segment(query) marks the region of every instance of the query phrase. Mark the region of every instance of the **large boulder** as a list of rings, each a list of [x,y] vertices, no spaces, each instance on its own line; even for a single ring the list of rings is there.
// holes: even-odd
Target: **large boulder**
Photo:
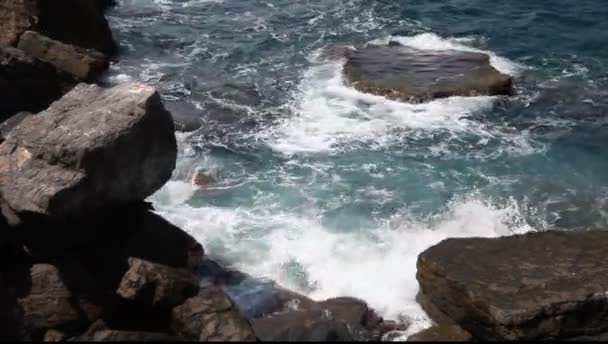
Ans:
[[[172,328],[178,334],[192,341],[257,341],[248,321],[242,317],[237,307],[232,301],[221,289],[214,287],[210,287],[201,291],[199,295],[189,299],[183,304],[173,309],[172,316]]]
[[[149,305],[170,309],[180,304],[191,297],[195,296],[199,290],[199,280],[195,275],[186,270],[173,268],[135,258],[130,258],[129,263],[130,269],[125,273],[117,291],[117,294],[126,299]]]
[[[359,341],[380,340],[383,334],[389,331],[388,327],[383,326],[383,320],[363,301],[354,298],[342,297],[320,302],[296,302],[291,307],[285,308],[273,314],[252,320],[252,325],[258,338],[263,341]]]
[[[44,109],[52,102],[61,97],[62,91],[62,82],[53,66],[40,60],[30,56],[15,48],[0,45],[0,124],[12,115],[20,111],[38,112]]]
[[[557,232],[549,231],[499,238],[448,239],[422,253],[419,257],[417,275],[426,311],[438,322],[452,321],[471,333],[477,340],[554,340],[590,338],[608,335],[608,272],[608,257],[605,252],[608,241],[608,231],[568,232]]]
[[[41,114],[25,118],[17,127],[12,129],[5,142],[0,145],[0,190],[8,203],[17,213],[31,213],[49,216],[59,216],[83,213],[105,207],[123,205],[143,200],[161,187],[170,177],[175,166],[177,151],[172,118],[162,105],[159,94],[151,87],[136,82],[106,89],[93,85],[80,84]]]
[[[115,46],[109,26],[101,10],[106,5],[96,0],[65,0],[59,1],[37,0],[3,0],[0,4],[0,44],[16,45],[24,32],[30,30],[38,31],[56,40],[86,48],[94,49],[109,54],[113,52]]]
[[[36,264],[31,267],[28,286],[13,287],[17,296],[17,301],[25,326],[30,333],[34,333],[34,338],[41,336],[49,329],[59,329],[72,331],[85,328],[101,316],[102,308],[99,304],[94,286],[90,277],[77,263],[62,266],[61,272],[56,266],[47,264]]]
[[[59,42],[34,31],[26,31],[21,37],[18,48],[32,56],[38,58],[51,64],[60,71],[67,73],[76,79],[87,82],[93,82],[109,67],[109,58],[104,54],[94,50],[81,48],[76,46]]]
[[[506,95],[511,94],[512,82],[511,77],[501,73],[491,66],[489,56],[481,53],[451,50],[441,51],[424,51],[405,47],[397,43],[392,43],[387,45],[371,45],[349,52],[347,61],[344,67],[344,73],[348,81],[359,91],[387,97],[391,99],[413,102],[427,101],[432,99],[453,96]]]

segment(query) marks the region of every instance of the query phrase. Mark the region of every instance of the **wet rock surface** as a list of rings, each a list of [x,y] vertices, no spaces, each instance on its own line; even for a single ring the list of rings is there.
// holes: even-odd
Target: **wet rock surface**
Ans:
[[[605,335],[608,331],[608,299],[605,294],[608,287],[608,277],[604,270],[608,262],[604,252],[608,235],[607,231],[571,232],[555,232],[551,231],[491,239],[474,238],[468,239],[448,239],[419,255],[417,276],[423,296],[427,301],[426,310],[438,322],[452,321],[471,333],[477,340],[538,340],[587,338]]]
[[[472,335],[460,327],[456,325],[437,325],[408,337],[407,340],[409,342],[468,342],[473,340]]]
[[[422,51],[406,47],[396,43],[385,45],[371,45],[348,52],[348,57],[344,69],[344,74],[349,82],[359,91],[387,97],[391,99],[412,102],[419,102],[452,96],[507,95],[511,93],[512,81],[511,77],[496,70],[490,63],[490,58],[487,54],[451,50],[439,51]]]

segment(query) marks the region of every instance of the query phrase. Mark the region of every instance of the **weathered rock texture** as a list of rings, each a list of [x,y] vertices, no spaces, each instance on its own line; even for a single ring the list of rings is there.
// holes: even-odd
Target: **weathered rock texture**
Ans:
[[[429,313],[440,322],[444,322],[443,316],[459,325],[479,340],[542,340],[588,338],[599,337],[608,333],[608,274],[606,270],[608,263],[605,248],[608,241],[608,231],[571,232],[546,232],[491,239],[474,238],[446,240],[419,255],[417,278]]]
[[[59,216],[77,213],[81,214],[91,210],[126,204],[143,200],[162,186],[170,177],[175,166],[177,150],[172,119],[161,103],[160,97],[153,88],[137,83],[130,83],[106,90],[93,85],[81,84],[45,111],[25,119],[11,131],[5,142],[0,145],[0,192],[5,195],[7,203],[18,213],[32,213]]]
[[[199,280],[194,274],[182,269],[176,269],[135,258],[131,258],[129,261],[130,268],[123,277],[117,292],[123,298],[158,307],[171,308],[180,304],[189,298],[195,296],[199,290]]]
[[[172,326],[175,332],[189,340],[198,341],[255,341],[256,338],[250,325],[240,314],[237,307],[227,295],[219,288],[211,287],[204,290],[197,296],[189,299],[182,305],[174,308],[172,315]]]
[[[38,31],[49,37],[62,42],[96,50],[109,54],[114,50],[115,46],[109,26],[101,10],[106,5],[93,0],[63,0],[59,1],[39,0],[3,0],[0,4],[0,44],[16,45],[23,33],[29,30]]]
[[[63,43],[49,38],[39,33],[32,31],[26,31],[21,37],[18,48],[32,56],[38,58],[51,64],[56,68],[74,77],[75,79],[87,82],[94,82],[109,66],[109,58],[104,54],[91,49],[84,49],[76,46]]]
[[[19,50],[11,47],[0,45],[0,123],[15,113],[21,111],[37,112],[43,110],[52,102],[61,96],[62,88],[62,84],[60,79],[53,66],[30,56]]]
[[[405,47],[395,43],[387,45],[372,45],[349,52],[347,61],[344,67],[344,74],[353,86],[359,91],[387,97],[391,99],[413,102],[427,101],[432,99],[453,96],[502,95],[511,93],[512,80],[510,76],[502,74],[492,67],[488,55],[480,53],[449,50],[445,51],[423,51]]]
[[[408,337],[406,341],[413,342],[465,342],[472,341],[472,338],[471,334],[460,327],[456,325],[437,325]]]

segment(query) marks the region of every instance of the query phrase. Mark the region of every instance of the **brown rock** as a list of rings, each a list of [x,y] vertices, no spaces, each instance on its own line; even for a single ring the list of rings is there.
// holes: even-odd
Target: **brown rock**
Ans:
[[[197,296],[189,299],[183,304],[173,309],[172,316],[172,327],[174,331],[189,340],[198,341],[257,341],[250,324],[240,314],[237,307],[221,289],[213,287],[204,290]]]
[[[507,95],[511,93],[512,87],[512,80],[510,76],[502,74],[492,67],[488,55],[480,53],[447,50],[443,51],[424,51],[404,47],[397,43],[385,45],[372,45],[350,52],[344,68],[344,75],[357,90],[397,100],[417,102],[452,96]]]
[[[11,207],[18,215],[23,212],[58,217],[86,213],[100,208],[125,205],[143,200],[162,186],[170,177],[175,166],[177,151],[173,122],[169,113],[164,109],[159,96],[153,88],[136,83],[122,85],[106,90],[93,85],[81,84],[46,110],[35,116],[29,116],[13,129],[5,142],[0,145],[0,190]]]
[[[70,271],[60,272],[55,266],[46,264],[37,264],[31,267],[31,286],[23,292],[27,293],[18,298],[18,304],[22,311],[25,324],[29,328],[42,329],[72,330],[85,327],[99,317],[101,313],[101,308],[93,302],[94,293],[90,278],[85,271],[77,267],[77,264],[71,264]]]
[[[450,239],[428,249],[419,256],[417,277],[423,294],[434,307],[426,307],[430,315],[439,321],[434,308],[480,340],[547,340],[572,339],[601,336],[608,333],[608,299],[605,294],[608,287],[608,275],[605,270],[608,263],[605,248],[608,241],[608,231],[568,232],[554,232],[550,231],[492,239],[475,238],[467,239]]]
[[[66,337],[65,333],[55,330],[52,329],[47,331],[44,337],[43,341],[46,342],[60,342],[65,341]]]
[[[89,49],[80,48],[76,46],[63,43],[52,39],[33,31],[26,31],[21,37],[19,41],[18,48],[35,57],[51,64],[59,70],[69,74],[76,79],[87,82],[93,82],[109,67],[109,60],[107,56],[102,53]]]
[[[136,301],[140,303],[167,308],[171,308],[180,304],[189,298],[197,294],[199,290],[199,282],[197,277],[186,270],[170,268],[170,267],[149,262],[135,258],[129,258],[129,265],[130,268],[124,276],[116,293],[126,299]]]
[[[97,1],[85,0],[65,0],[59,1],[37,0],[3,0],[0,4],[0,44],[16,45],[24,32],[30,30],[38,31],[56,40],[86,48],[94,49],[106,53],[112,53],[115,47],[110,29]]]
[[[11,47],[0,45],[0,124],[14,114],[20,111],[38,112],[44,109],[52,102],[61,96],[62,88],[62,82],[55,70],[53,66],[30,56],[19,50]]]
[[[470,333],[460,327],[456,325],[438,325],[422,331],[413,335],[408,337],[407,341],[410,342],[467,342],[472,341],[472,337]]]
[[[105,330],[94,333],[92,341],[95,342],[170,342],[183,341],[183,339],[173,335],[162,333],[131,331],[125,331]]]

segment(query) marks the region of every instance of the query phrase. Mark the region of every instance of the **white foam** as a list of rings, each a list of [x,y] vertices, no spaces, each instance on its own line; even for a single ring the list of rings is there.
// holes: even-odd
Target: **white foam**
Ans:
[[[362,232],[340,233],[323,226],[320,221],[320,210],[312,208],[305,214],[288,212],[273,204],[268,204],[236,209],[215,207],[192,208],[180,202],[184,193],[183,185],[173,183],[167,185],[156,197],[160,197],[164,194],[176,194],[162,200],[159,213],[191,233],[214,253],[231,262],[238,268],[258,277],[268,277],[282,285],[308,295],[318,300],[341,296],[351,296],[363,299],[389,320],[404,315],[414,320],[413,332],[429,325],[429,321],[415,300],[418,286],[415,276],[417,255],[422,251],[448,237],[494,237],[533,230],[522,219],[515,201],[500,208],[474,194],[452,202],[446,211],[432,218],[421,219],[409,214],[407,208],[402,209],[401,214],[380,222],[374,227]],[[292,270],[295,265],[302,273],[295,279]]]

